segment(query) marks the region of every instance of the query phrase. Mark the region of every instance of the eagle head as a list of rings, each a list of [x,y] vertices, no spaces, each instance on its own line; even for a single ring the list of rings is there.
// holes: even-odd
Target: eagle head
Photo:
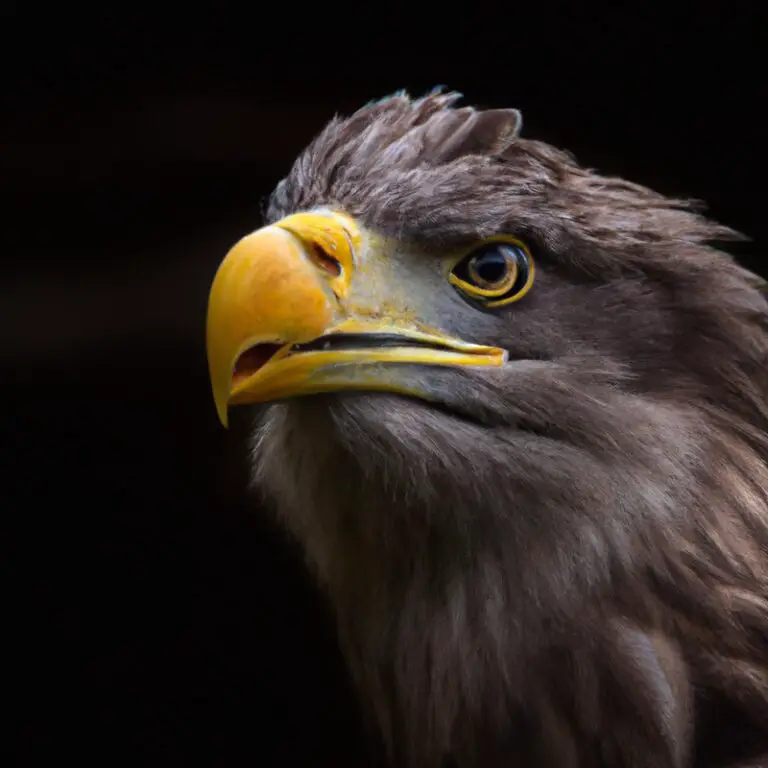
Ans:
[[[207,341],[214,401],[225,425],[229,406],[257,404],[253,446],[255,479],[302,547],[337,617],[340,642],[367,710],[394,762],[420,766],[688,766],[707,736],[707,714],[724,702],[751,723],[768,717],[768,666],[764,641],[768,624],[768,438],[768,313],[755,278],[711,244],[736,235],[701,216],[691,204],[582,167],[568,154],[520,135],[520,112],[456,107],[457,93],[435,92],[415,100],[402,93],[365,106],[348,118],[334,118],[301,155],[270,197],[264,226],[238,242],[221,263],[210,292]]]

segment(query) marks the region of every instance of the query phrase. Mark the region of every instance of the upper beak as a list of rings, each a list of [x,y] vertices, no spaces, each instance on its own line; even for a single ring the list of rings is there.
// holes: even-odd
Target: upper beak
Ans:
[[[220,420],[226,427],[229,404],[261,402],[292,396],[345,389],[403,391],[396,381],[369,366],[373,363],[421,363],[449,365],[502,365],[507,355],[501,349],[470,344],[407,324],[359,319],[347,300],[357,271],[362,236],[353,220],[339,213],[300,213],[250,234],[235,245],[219,267],[210,291],[207,321],[207,352],[214,399]]]

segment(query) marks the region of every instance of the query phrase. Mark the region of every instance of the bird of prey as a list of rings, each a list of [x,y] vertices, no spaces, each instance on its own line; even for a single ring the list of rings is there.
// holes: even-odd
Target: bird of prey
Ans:
[[[210,289],[207,346],[214,401],[225,426],[230,405],[257,404],[253,440],[254,481],[273,502],[279,521],[296,537],[336,619],[339,642],[361,701],[389,765],[413,768],[724,768],[768,763],[768,306],[757,279],[717,246],[737,234],[703,217],[694,204],[580,166],[570,154],[521,135],[518,110],[459,107],[456,94],[437,90],[417,99],[401,92],[331,121],[301,154],[270,198],[263,227],[239,240],[221,262]]]

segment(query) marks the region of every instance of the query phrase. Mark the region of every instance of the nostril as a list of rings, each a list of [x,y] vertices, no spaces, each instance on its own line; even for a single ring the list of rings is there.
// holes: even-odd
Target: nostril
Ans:
[[[308,249],[310,257],[314,263],[326,272],[335,277],[339,276],[342,270],[339,261],[328,253],[320,246],[316,244],[312,244]]]

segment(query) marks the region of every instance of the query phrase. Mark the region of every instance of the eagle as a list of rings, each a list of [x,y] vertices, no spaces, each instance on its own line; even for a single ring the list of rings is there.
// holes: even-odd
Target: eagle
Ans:
[[[276,522],[298,541],[336,623],[339,645],[385,765],[413,768],[729,768],[768,765],[768,307],[759,279],[722,249],[740,235],[704,216],[699,204],[585,168],[569,153],[522,135],[520,111],[460,106],[460,94],[439,89],[415,99],[403,91],[331,120],[302,153],[268,199],[261,227],[236,243],[221,262],[210,287],[206,339],[213,400],[225,427],[230,406],[253,405],[252,453],[253,481],[274,507]]]

